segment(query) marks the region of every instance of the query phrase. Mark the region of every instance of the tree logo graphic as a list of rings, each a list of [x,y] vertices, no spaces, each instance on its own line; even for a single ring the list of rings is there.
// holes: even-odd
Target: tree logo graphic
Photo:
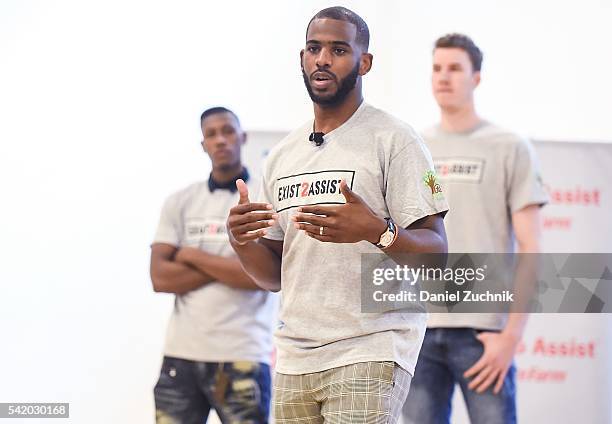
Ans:
[[[435,173],[430,170],[425,173],[423,177],[423,182],[430,188],[432,195],[436,200],[443,197],[442,189],[439,183],[437,182]]]

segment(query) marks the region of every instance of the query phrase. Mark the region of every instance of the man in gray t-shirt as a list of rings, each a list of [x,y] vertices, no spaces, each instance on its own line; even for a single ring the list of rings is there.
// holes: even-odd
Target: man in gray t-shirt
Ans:
[[[222,422],[267,423],[271,390],[270,362],[272,351],[271,335],[276,311],[276,295],[261,290],[243,270],[229,243],[225,222],[229,209],[239,200],[235,181],[240,178],[255,190],[259,183],[251,178],[241,162],[240,151],[246,137],[235,114],[226,108],[218,107],[206,110],[201,117],[203,140],[202,145],[212,162],[212,171],[208,180],[193,184],[169,197],[165,202],[151,252],[151,277],[155,291],[176,294],[174,308],[168,326],[161,373],[154,390],[157,423],[204,423],[211,408],[215,409]]]
[[[538,166],[531,144],[524,139],[483,120],[476,113],[472,94],[479,83],[482,54],[470,38],[460,34],[451,34],[438,39],[433,54],[432,89],[441,111],[441,123],[425,132],[424,137],[431,152],[441,184],[451,208],[445,221],[448,237],[449,253],[512,253],[516,242],[520,253],[534,253],[539,251],[539,208],[548,201],[538,173]],[[454,313],[450,314],[431,314],[425,339],[418,361],[412,387],[404,408],[405,423],[449,423],[452,395],[456,382],[462,390],[471,420],[475,423],[512,423],[516,421],[514,368],[512,361],[516,347],[521,338],[526,321],[526,314]]]
[[[273,409],[276,420],[283,423],[396,423],[407,392],[424,333],[425,315],[419,305],[412,304],[413,313],[361,313],[361,254],[370,253],[446,252],[443,216],[448,207],[442,193],[423,182],[425,175],[435,179],[431,159],[420,137],[406,124],[363,101],[360,79],[371,69],[372,57],[368,52],[369,33],[365,22],[353,12],[340,6],[321,10],[310,22],[301,61],[304,81],[314,105],[314,118],[287,136],[271,151],[265,165],[259,203],[250,203],[247,187],[239,180],[240,204],[232,208],[228,221],[231,242],[246,270],[261,287],[282,293],[280,320],[275,337],[278,352],[273,397]]]

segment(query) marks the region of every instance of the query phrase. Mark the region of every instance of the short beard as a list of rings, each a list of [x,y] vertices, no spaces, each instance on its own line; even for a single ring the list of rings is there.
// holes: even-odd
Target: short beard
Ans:
[[[312,101],[317,104],[323,106],[335,106],[343,103],[351,91],[355,88],[358,76],[359,76],[359,62],[357,62],[349,74],[343,79],[338,81],[339,88],[334,95],[327,97],[318,96],[314,93],[310,84],[310,79],[306,74],[302,66],[302,76],[309,95]]]

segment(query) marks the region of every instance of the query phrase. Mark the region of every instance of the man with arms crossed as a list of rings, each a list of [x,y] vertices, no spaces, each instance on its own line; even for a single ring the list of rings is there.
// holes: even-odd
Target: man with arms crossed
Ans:
[[[432,90],[441,111],[441,123],[425,132],[424,137],[433,157],[440,181],[451,208],[446,220],[449,251],[459,253],[497,253],[512,252],[516,240],[519,253],[535,253],[539,251],[539,210],[546,202],[547,197],[540,180],[536,159],[529,142],[480,118],[475,111],[474,92],[480,81],[482,53],[469,37],[459,34],[449,34],[437,40],[433,54]],[[466,402],[471,423],[516,423],[514,353],[523,333],[528,315],[518,313],[504,314],[431,314],[428,327],[409,395],[404,408],[404,423],[439,424],[450,422],[451,400],[455,384],[459,384]]]
[[[262,287],[282,294],[280,321],[276,334],[277,362],[273,396],[273,411],[277,423],[395,423],[400,415],[423,336],[425,316],[416,304],[413,313],[361,313],[360,261],[362,253],[447,252],[443,216],[447,208],[441,193],[434,194],[421,177],[433,171],[431,159],[420,137],[406,124],[364,102],[362,95],[362,78],[372,67],[372,55],[368,53],[369,33],[366,23],[352,11],[341,7],[332,7],[318,12],[308,25],[305,46],[300,55],[303,78],[314,107],[314,118],[290,134],[271,151],[265,166],[261,203],[250,203],[247,187],[239,180],[240,203],[231,210],[228,221],[231,242],[248,274]]]
[[[151,253],[151,276],[155,292],[175,293],[176,298],[167,333],[163,363],[159,380],[154,389],[157,423],[201,423],[205,421],[211,408],[215,409],[223,423],[268,423],[271,379],[269,364],[272,349],[271,332],[276,310],[275,295],[261,290],[243,270],[229,243],[225,222],[229,209],[239,200],[235,182],[239,178],[251,187],[258,187],[241,163],[241,147],[247,139],[236,115],[225,107],[207,109],[201,116],[202,145],[212,162],[212,171],[208,180],[193,184],[169,197],[164,205]]]

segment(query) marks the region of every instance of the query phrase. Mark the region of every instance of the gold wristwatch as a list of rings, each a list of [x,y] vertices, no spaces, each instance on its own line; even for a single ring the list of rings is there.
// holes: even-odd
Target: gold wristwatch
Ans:
[[[398,234],[398,230],[397,226],[391,218],[384,218],[387,222],[387,227],[385,231],[381,235],[379,241],[375,245],[379,248],[384,250],[393,244],[397,238]]]

